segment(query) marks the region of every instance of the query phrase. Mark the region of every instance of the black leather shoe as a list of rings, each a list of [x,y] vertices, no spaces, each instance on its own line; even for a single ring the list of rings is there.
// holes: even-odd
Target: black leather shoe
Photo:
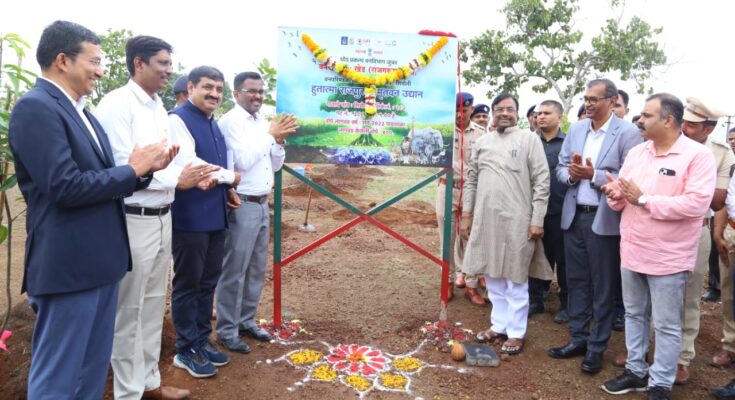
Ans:
[[[257,327],[253,328],[241,329],[239,331],[240,336],[245,336],[250,337],[259,341],[267,342],[272,340],[272,336],[266,331]]]
[[[620,332],[624,331],[625,327],[625,322],[624,315],[618,315],[615,319],[613,323],[612,329]]]
[[[554,358],[563,359],[570,358],[578,356],[585,355],[587,352],[586,344],[578,344],[570,342],[564,346],[549,349],[547,353],[550,357]]]
[[[243,353],[247,353],[251,352],[250,346],[242,341],[238,338],[235,338],[224,340],[218,338],[217,341],[219,344],[228,350],[234,352]]]
[[[581,364],[581,370],[586,373],[590,374],[594,374],[599,372],[602,368],[603,353],[601,352],[587,351],[583,360]]]
[[[732,379],[726,386],[713,389],[711,392],[714,397],[718,399],[726,399],[735,400],[735,379]]]
[[[721,298],[720,292],[714,290],[708,289],[701,297],[702,300],[706,302],[720,302]]]

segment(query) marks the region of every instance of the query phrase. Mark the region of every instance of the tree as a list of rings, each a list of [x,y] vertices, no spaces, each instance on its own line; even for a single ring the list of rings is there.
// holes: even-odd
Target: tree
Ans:
[[[622,26],[622,4],[617,0],[612,0],[611,6],[620,13],[620,18],[608,19],[597,35],[591,38],[588,48],[584,49],[582,32],[574,28],[575,23],[574,16],[579,9],[578,0],[510,0],[501,11],[505,14],[507,28],[503,30],[487,30],[479,36],[461,43],[461,61],[471,63],[468,70],[462,71],[466,83],[485,83],[491,87],[488,96],[499,91],[514,93],[526,83],[534,83],[532,90],[541,94],[554,89],[561,100],[567,113],[570,111],[573,97],[583,91],[584,85],[590,78],[614,71],[619,72],[622,79],[635,81],[639,94],[646,90],[645,82],[651,75],[651,69],[666,63],[666,56],[654,37],[662,32],[662,28],[652,28],[648,23],[634,16],[626,26]]]
[[[4,334],[9,320],[11,307],[10,284],[10,272],[12,256],[12,230],[14,220],[25,212],[24,209],[13,217],[8,199],[7,190],[16,186],[17,180],[12,168],[13,156],[9,144],[9,122],[14,104],[28,89],[34,86],[32,79],[37,75],[22,67],[22,62],[26,55],[26,50],[30,48],[29,44],[19,36],[12,33],[0,35],[0,93],[2,98],[0,106],[0,243],[5,242],[6,250],[6,274],[5,290],[7,294],[5,315],[0,323],[0,334]],[[4,56],[5,50],[13,50],[16,59],[15,63],[6,62]],[[0,338],[0,342],[4,342],[5,338]]]
[[[97,83],[94,88],[94,95],[91,100],[94,105],[98,103],[104,95],[115,89],[124,86],[130,78],[126,63],[125,46],[128,40],[135,35],[132,31],[124,29],[115,31],[108,29],[106,34],[100,34],[100,49],[104,56],[104,76]]]
[[[277,72],[276,68],[272,66],[267,58],[264,58],[256,67],[263,80],[265,93],[263,103],[275,107],[276,103]]]

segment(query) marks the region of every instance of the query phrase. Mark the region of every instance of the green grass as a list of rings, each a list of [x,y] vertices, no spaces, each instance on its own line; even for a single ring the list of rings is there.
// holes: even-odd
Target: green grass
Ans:
[[[379,168],[387,175],[379,176],[374,176],[372,181],[367,186],[360,196],[363,199],[379,203],[400,193],[422,180],[439,171],[439,168],[413,167],[405,167],[389,166]],[[433,205],[434,202],[436,182],[432,182],[402,200],[418,200],[425,201]]]

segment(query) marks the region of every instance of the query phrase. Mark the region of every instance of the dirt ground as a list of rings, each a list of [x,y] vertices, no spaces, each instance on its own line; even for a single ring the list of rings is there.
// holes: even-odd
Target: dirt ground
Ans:
[[[352,344],[366,345],[390,354],[410,354],[430,366],[412,375],[407,393],[372,390],[363,397],[378,399],[480,399],[493,398],[518,399],[601,399],[611,397],[601,391],[599,384],[621,372],[610,364],[614,354],[625,348],[622,333],[614,332],[605,356],[605,368],[595,376],[584,375],[579,368],[580,359],[554,360],[545,355],[548,348],[564,344],[568,339],[566,326],[553,323],[552,318],[558,307],[558,298],[553,292],[546,301],[546,312],[529,319],[526,349],[519,355],[506,358],[498,368],[469,367],[453,360],[430,343],[420,348],[424,335],[420,330],[427,321],[437,321],[440,309],[439,293],[440,269],[422,256],[365,221],[287,266],[283,273],[283,319],[298,319],[309,334],[302,333],[290,343],[261,343],[248,340],[254,350],[248,355],[232,354],[232,363],[221,368],[214,378],[198,380],[172,366],[174,331],[168,310],[165,319],[160,367],[164,384],[191,389],[193,399],[276,399],[287,398],[317,400],[359,398],[358,392],[338,382],[320,382],[306,379],[309,371],[295,367],[282,359],[284,355],[299,349],[312,349],[327,353],[327,345]],[[364,211],[437,171],[418,168],[339,168],[331,166],[317,166],[309,176]],[[34,317],[19,291],[22,274],[23,222],[21,216],[15,226],[11,280],[13,307],[9,327],[14,333],[7,352],[0,353],[0,399],[24,399],[30,358],[30,342]],[[348,221],[352,215],[326,197],[313,192],[309,222],[317,228],[317,233],[303,233],[296,228],[304,222],[308,189],[294,178],[285,175],[283,258]],[[674,399],[710,399],[709,389],[727,383],[733,376],[733,369],[720,370],[706,364],[719,349],[721,334],[721,305],[703,302],[701,330],[697,343],[698,355],[691,367],[692,377],[687,385],[674,388]],[[434,183],[378,214],[377,218],[414,242],[438,255],[439,242],[433,207]],[[448,319],[476,332],[487,328],[490,308],[474,306],[464,299],[460,289],[455,289],[455,299],[449,303]],[[270,320],[273,316],[272,271],[269,270],[258,317]],[[618,398],[646,398],[641,393]],[[1,295],[0,306],[4,309],[7,300]],[[111,398],[109,381],[106,398]],[[0,259],[5,260],[4,248]]]

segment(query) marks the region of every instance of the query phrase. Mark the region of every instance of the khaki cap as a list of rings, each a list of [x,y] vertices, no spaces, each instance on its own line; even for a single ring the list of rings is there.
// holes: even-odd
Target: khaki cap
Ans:
[[[691,122],[699,122],[710,121],[717,122],[725,113],[721,111],[709,108],[700,101],[699,99],[691,97],[686,98],[687,103],[684,110],[683,120]]]

